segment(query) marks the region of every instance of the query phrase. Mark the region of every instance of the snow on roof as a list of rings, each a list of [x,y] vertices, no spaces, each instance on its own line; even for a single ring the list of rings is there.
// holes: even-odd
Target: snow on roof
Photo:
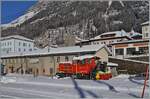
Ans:
[[[149,40],[145,40],[141,39],[139,40],[135,40],[123,41],[117,42],[112,44],[119,44],[126,43],[130,43],[143,42],[149,42]]]
[[[53,55],[57,54],[55,55],[59,54],[63,54],[74,53],[89,52],[95,52],[101,49],[102,48],[106,47],[106,51],[107,49],[109,54],[110,52],[105,45],[86,45],[81,47],[79,46],[74,46],[66,47],[52,48],[49,49],[49,53],[48,50],[48,48],[43,49],[39,49],[34,51],[21,53],[8,53],[7,55],[5,54],[2,55],[3,58],[8,57],[12,57],[23,56],[27,56],[42,55]]]
[[[142,25],[150,24],[150,21],[147,21],[141,24]]]
[[[108,61],[107,66],[112,67],[117,67],[118,65],[118,64],[110,62],[109,63]]]
[[[67,61],[63,62],[59,62],[63,64],[64,63],[68,63],[72,64],[72,61]]]
[[[89,58],[92,58],[96,56],[94,55],[82,55],[84,56],[73,57],[73,60],[81,60]]]
[[[18,39],[25,40],[33,42],[35,40],[32,40],[23,36],[17,35],[12,35],[10,36],[2,37],[1,40],[12,39]]]
[[[142,34],[136,32],[132,34],[131,37],[138,36],[142,36]]]
[[[123,30],[119,31],[115,31],[103,33],[91,39],[92,40],[96,39],[100,39],[102,35],[104,35],[115,34],[115,38],[116,37],[129,36],[128,33],[127,33]]]

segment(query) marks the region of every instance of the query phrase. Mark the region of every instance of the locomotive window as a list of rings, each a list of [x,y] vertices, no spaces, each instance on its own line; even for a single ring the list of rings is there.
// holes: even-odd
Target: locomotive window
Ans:
[[[69,57],[67,56],[65,56],[65,61],[69,61]]]
[[[85,64],[85,59],[81,61],[81,64]]]
[[[90,64],[91,63],[91,59],[88,59],[88,63]]]
[[[82,61],[81,60],[77,60],[77,64],[82,64]]]
[[[60,62],[60,57],[57,57],[57,62]]]

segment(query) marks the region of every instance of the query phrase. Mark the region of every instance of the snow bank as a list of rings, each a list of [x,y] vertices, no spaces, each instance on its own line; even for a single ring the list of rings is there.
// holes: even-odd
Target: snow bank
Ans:
[[[129,78],[131,76],[127,74],[121,74],[115,77],[113,78]]]
[[[48,78],[51,79],[70,79],[70,77],[64,77],[60,78],[57,74],[56,76],[50,77]]]
[[[0,82],[3,83],[12,83],[16,82],[16,77],[6,78],[8,77],[2,77],[1,79],[0,77]]]
[[[59,77],[60,76],[56,75],[52,77],[49,77],[49,79],[59,79]]]

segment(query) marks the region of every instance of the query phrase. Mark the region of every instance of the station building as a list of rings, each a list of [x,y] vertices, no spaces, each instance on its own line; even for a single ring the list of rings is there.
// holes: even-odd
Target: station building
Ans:
[[[16,53],[14,53],[6,54],[2,55],[2,64],[6,65],[5,66],[5,72],[8,73],[20,73],[33,74],[33,73],[37,75],[45,75],[50,76],[55,74],[56,72],[57,74],[57,69],[60,62],[71,61],[72,61],[75,56],[88,55],[94,55],[100,58],[100,61],[104,61],[108,62],[108,56],[111,54],[108,48],[104,45],[86,45],[84,46],[72,46],[68,47],[50,48],[46,48],[41,50],[37,50],[32,52]]]

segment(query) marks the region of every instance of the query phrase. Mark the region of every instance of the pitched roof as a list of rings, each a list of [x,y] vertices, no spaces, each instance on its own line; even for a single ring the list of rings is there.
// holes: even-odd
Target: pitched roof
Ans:
[[[150,21],[147,21],[141,24],[142,25],[146,25],[150,24]]]
[[[145,40],[142,39],[138,40],[132,40],[119,42],[114,43],[111,45],[122,44],[134,43],[145,42],[149,42],[149,40]]]
[[[33,42],[35,40],[30,39],[20,35],[10,35],[12,36],[1,37],[1,40],[13,39],[17,39],[22,40]]]
[[[83,56],[73,57],[73,60],[82,60],[88,58],[86,59],[90,58],[88,59],[95,57],[95,55],[81,55]]]
[[[100,39],[102,38],[100,37],[104,35],[115,34],[115,38],[116,37],[129,36],[124,30],[120,30],[122,31],[118,31],[106,32],[101,34],[93,38],[91,38],[91,40]]]
[[[2,55],[2,58],[8,57],[12,57],[25,56],[30,56],[45,55],[55,55],[62,54],[77,53],[81,53],[88,52],[86,53],[91,52],[95,52],[103,48],[105,48],[110,55],[110,52],[108,48],[104,45],[88,45],[84,46],[81,46],[83,47],[77,46],[64,47],[54,48],[50,48],[48,53],[48,48],[36,50],[36,51],[29,52],[19,53],[10,53],[6,55],[7,54]]]

